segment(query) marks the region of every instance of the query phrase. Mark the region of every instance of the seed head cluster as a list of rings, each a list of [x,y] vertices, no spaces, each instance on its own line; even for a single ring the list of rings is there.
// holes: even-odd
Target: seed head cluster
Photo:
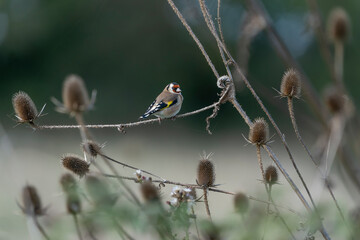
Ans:
[[[285,97],[294,97],[298,98],[300,97],[301,89],[301,82],[300,75],[297,71],[293,69],[288,69],[284,74],[281,82],[281,86],[280,91],[281,89],[281,95]]]
[[[350,21],[348,16],[345,10],[339,7],[332,10],[328,19],[328,30],[329,38],[333,41],[339,41],[343,42],[349,38],[350,32]]]
[[[235,211],[240,213],[243,214],[248,210],[249,206],[249,201],[247,196],[243,193],[236,193],[234,196],[234,203]]]
[[[62,164],[64,167],[80,177],[82,177],[88,173],[89,171],[89,164],[80,157],[76,155],[70,154],[66,154],[68,155],[64,155],[61,160]]]
[[[258,145],[262,145],[266,143],[268,139],[269,134],[269,130],[267,122],[263,119],[265,118],[257,118],[253,123],[253,124],[250,128],[249,137],[249,141],[253,144]]]
[[[71,113],[77,113],[82,112],[88,109],[90,103],[89,96],[82,78],[76,75],[69,75],[65,80],[63,86],[62,96],[64,105],[67,111]]]
[[[214,184],[215,180],[215,168],[213,163],[209,159],[211,155],[205,155],[204,153],[203,159],[201,159],[198,165],[197,172],[197,181],[200,186],[209,187],[210,187]]]
[[[24,122],[32,123],[38,116],[38,112],[36,107],[34,103],[27,93],[20,91],[13,95],[12,102],[15,113],[17,118],[18,118],[19,122],[26,123]]]
[[[24,214],[31,216],[36,215],[34,216],[38,216],[44,214],[40,198],[35,187],[30,185],[26,185],[23,189],[22,194],[23,206],[23,210]]]
[[[278,175],[276,167],[272,166],[268,166],[265,171],[265,179],[267,183],[271,185],[276,183],[278,179]]]

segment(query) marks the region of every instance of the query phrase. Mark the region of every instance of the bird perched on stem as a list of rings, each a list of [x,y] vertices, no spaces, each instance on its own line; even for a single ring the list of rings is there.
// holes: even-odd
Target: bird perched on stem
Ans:
[[[173,83],[168,84],[155,100],[149,107],[145,113],[139,119],[143,119],[148,117],[153,114],[160,119],[168,118],[172,118],[173,117],[180,111],[183,100],[183,96],[181,95],[181,91],[180,87],[178,83],[173,82]]]

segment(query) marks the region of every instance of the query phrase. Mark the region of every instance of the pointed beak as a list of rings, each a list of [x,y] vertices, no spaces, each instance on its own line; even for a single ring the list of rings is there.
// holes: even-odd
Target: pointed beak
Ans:
[[[180,87],[179,89],[178,87],[176,90],[177,93],[180,93],[181,91]]]

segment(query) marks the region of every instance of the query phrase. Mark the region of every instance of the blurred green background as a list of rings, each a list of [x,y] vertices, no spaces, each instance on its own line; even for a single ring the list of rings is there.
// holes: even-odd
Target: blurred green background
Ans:
[[[12,115],[11,95],[19,90],[26,91],[40,108],[42,104],[48,103],[46,121],[59,122],[59,114],[52,113],[51,95],[61,99],[62,80],[70,73],[76,73],[83,77],[86,82],[88,90],[98,89],[96,112],[92,113],[89,121],[106,123],[132,121],[138,118],[168,82],[176,81],[180,83],[185,98],[182,113],[210,104],[217,99],[218,90],[215,84],[216,80],[202,55],[165,0],[139,0],[135,1],[105,0],[52,1],[44,0],[12,0],[0,2],[0,67],[1,77],[0,100],[0,121],[7,126],[13,124],[6,115]],[[275,0],[264,2],[274,20],[275,25],[293,54],[303,67],[316,87],[320,91],[331,82],[330,76],[325,64],[321,57],[313,34],[306,25],[307,8],[306,1],[288,1]],[[264,85],[273,96],[277,93],[270,88],[279,88],[280,80],[285,68],[271,47],[265,32],[255,38],[250,50],[249,75],[250,81]],[[352,0],[342,1],[321,0],[318,4],[324,19],[334,6],[341,5],[347,10],[352,21],[352,36],[346,47],[345,62],[345,81],[356,102],[360,101],[358,80],[360,73],[358,66],[360,49],[358,44],[360,31],[358,24],[359,18],[360,2]],[[198,2],[190,0],[175,1],[205,46],[221,74],[225,74],[215,41],[209,33],[199,11]],[[240,26],[244,16],[244,1],[222,1],[222,19],[225,38],[232,52],[237,55],[237,43],[241,33]],[[259,108],[248,92],[240,86],[238,97],[248,114],[253,117],[257,116]],[[208,1],[209,7],[215,17],[217,1]],[[279,109],[270,96],[268,105],[274,106],[274,116]],[[222,118],[225,122],[236,115],[229,111]],[[202,120],[195,117],[190,124],[203,124]],[[264,96],[259,88],[259,96]],[[61,122],[68,121],[65,116]]]

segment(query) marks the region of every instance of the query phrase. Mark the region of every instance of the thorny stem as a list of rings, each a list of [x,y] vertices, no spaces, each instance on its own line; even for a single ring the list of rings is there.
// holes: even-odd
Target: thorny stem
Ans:
[[[79,240],[82,240],[83,239],[82,236],[80,229],[80,228],[77,216],[76,214],[72,214],[73,216],[74,221],[76,230],[78,235]]]
[[[77,113],[75,116],[75,118],[80,127],[80,133],[82,140],[84,143],[88,141],[89,140],[93,140],[93,139],[90,133],[85,124],[81,113]],[[122,179],[118,179],[118,180],[120,183],[126,190],[131,196],[134,200],[139,207],[141,205],[140,202],[137,197],[133,192],[126,184]],[[109,168],[115,175],[119,175],[116,170],[106,158],[102,157],[105,163]],[[89,149],[86,149],[88,153],[89,151],[90,153]]]
[[[219,38],[214,28],[215,28],[212,19],[208,19],[209,13],[208,13],[205,5],[204,0],[199,0],[201,9],[204,17],[209,29],[213,35],[217,42],[222,48],[231,61],[235,66],[237,71],[247,87],[250,91],[265,113],[276,130],[282,141],[290,158],[293,163],[294,167],[296,166],[294,160],[282,133],[265,106],[264,105],[247,79],[243,74],[241,70],[235,61],[229,53],[224,45]],[[287,175],[286,178],[305,206],[311,213],[312,210],[301,193],[287,173],[282,168],[282,173]],[[325,239],[330,239],[327,233],[322,226],[321,232]],[[301,175],[299,176],[306,189],[308,189]],[[186,28],[185,24],[188,26],[184,18],[180,19]],[[172,1],[173,0],[168,0],[169,4],[171,1],[173,6],[174,11],[175,11],[174,7],[177,9]],[[272,160],[276,159],[274,153],[272,153]],[[264,11],[260,13],[264,16]],[[299,68],[296,63],[297,69]],[[319,106],[319,112],[321,109]],[[291,59],[295,62],[296,64],[295,60]],[[309,191],[306,192],[309,194]],[[298,172],[299,175],[299,171]]]
[[[327,117],[328,113],[322,104],[319,98],[319,94],[318,94],[303,70],[291,54],[289,50],[274,27],[271,19],[265,8],[259,0],[247,0],[248,4],[250,8],[263,17],[266,22],[266,30],[268,34],[269,39],[279,56],[287,67],[292,67],[299,71],[303,78],[302,85],[304,89],[305,94],[314,113],[320,120],[323,125],[327,128]]]
[[[249,82],[243,74],[238,65],[233,61],[236,67],[236,69],[255,98],[265,113],[276,130],[282,141],[297,173],[302,183],[305,188],[308,195],[315,209],[316,209],[316,207],[311,194],[294,160],[286,141],[285,142],[284,136],[275,122],[267,109],[264,105],[261,100],[258,96],[255,91],[252,87]],[[205,4],[205,0],[199,0],[201,9],[203,13],[203,15],[208,26],[208,27],[214,36],[220,46],[222,44],[214,28],[215,28],[211,18],[210,18]],[[232,59],[231,55],[228,52],[225,47],[224,45],[223,47],[224,51],[228,54],[228,56]]]
[[[85,128],[117,128],[121,131],[126,128],[133,127],[146,124],[153,123],[157,123],[159,119],[151,119],[147,120],[128,123],[113,124],[109,124],[89,125],[84,125]],[[37,130],[38,129],[42,130],[43,129],[78,129],[82,127],[81,125],[45,125],[43,126],[38,126]],[[178,115],[174,117],[175,119],[180,118],[182,118],[197,114],[207,110],[210,109],[214,108],[217,104],[218,103],[214,103],[212,104],[197,110],[190,112]],[[165,120],[167,119],[162,119]]]
[[[269,187],[266,181],[265,173],[262,161],[261,154],[261,147],[260,145],[256,145],[257,158],[258,158],[259,165],[261,172],[264,184],[268,197],[268,201],[273,203],[275,210],[280,220],[284,225],[285,227],[292,237],[292,239],[295,239],[295,237],[292,232],[290,228],[284,219],[280,214],[280,212],[276,205],[275,205],[274,201],[271,196],[271,184]],[[270,204],[267,204],[267,215],[269,214],[269,210]],[[266,228],[264,228],[264,234],[265,236],[265,232]],[[261,239],[264,239],[264,235],[263,238]]]
[[[305,143],[304,142],[299,132],[295,116],[294,112],[293,103],[293,99],[290,97],[288,97],[288,107],[291,120],[294,130],[295,133],[298,139],[298,140],[301,144],[316,167],[319,172],[321,173],[319,166],[316,162]],[[337,209],[343,220],[345,223],[345,218],[340,208],[332,190],[326,179],[325,180],[325,185],[329,192],[337,208]]]
[[[33,215],[33,219],[36,226],[42,235],[46,240],[50,240],[49,236],[47,235],[44,229],[39,222],[37,216],[35,215]]]
[[[207,188],[204,187],[203,189],[204,195],[204,202],[207,214],[210,220],[212,221],[212,219],[209,206],[208,199],[208,195]]]
[[[122,166],[130,168],[130,169],[139,170],[154,177],[161,179],[164,181],[166,181],[166,180],[159,176],[151,173],[142,169],[138,168],[132,166],[121,162],[109,157],[108,156],[101,153],[98,154],[105,158],[118,164],[122,165]]]
[[[217,79],[218,77],[219,79],[219,75],[209,56],[206,52],[203,46],[192,30],[190,26],[188,24],[185,19],[180,12],[172,0],[167,0],[169,4],[175,13],[189,33],[195,42],[198,46],[205,58],[213,72]]]

